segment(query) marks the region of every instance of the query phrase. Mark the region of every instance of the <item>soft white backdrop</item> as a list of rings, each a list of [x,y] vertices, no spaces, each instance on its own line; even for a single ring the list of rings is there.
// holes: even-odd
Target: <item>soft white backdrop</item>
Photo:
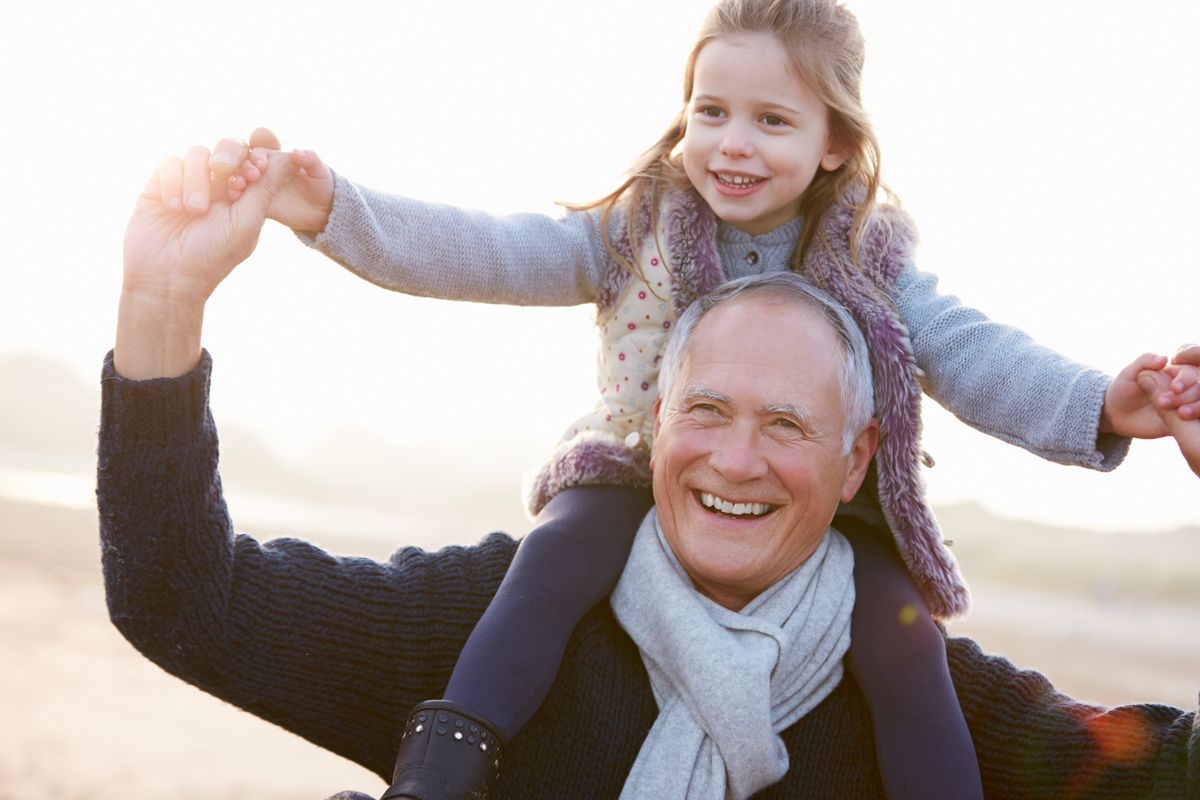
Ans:
[[[8,10],[0,35],[0,138],[7,189],[0,200],[5,260],[0,288],[0,355],[27,354],[58,358],[90,384],[112,339],[124,222],[137,190],[160,156],[268,124],[288,145],[314,148],[338,170],[370,186],[491,211],[554,211],[553,200],[587,200],[609,191],[628,162],[656,138],[678,105],[682,64],[708,0],[411,3],[116,2],[22,3]],[[1200,5],[1174,0],[1140,13],[1127,3],[1020,0],[1002,3],[851,1],[868,38],[867,97],[883,144],[885,175],[922,226],[921,266],[940,275],[945,289],[1078,359],[1113,372],[1143,350],[1167,351],[1200,335],[1192,278],[1197,274],[1196,211]],[[215,403],[222,420],[255,428],[273,445],[292,454],[350,421],[396,441],[462,444],[488,431],[545,448],[592,399],[593,336],[588,309],[534,310],[447,304],[392,295],[361,282],[275,228],[210,303],[205,340],[216,359]],[[1192,478],[1168,443],[1137,444],[1127,464],[1112,476],[1058,468],[972,432],[928,402],[927,442],[940,465],[928,475],[934,502],[976,500],[1005,515],[1112,528],[1154,529],[1199,522]],[[534,457],[514,449],[511,470],[529,470]]]

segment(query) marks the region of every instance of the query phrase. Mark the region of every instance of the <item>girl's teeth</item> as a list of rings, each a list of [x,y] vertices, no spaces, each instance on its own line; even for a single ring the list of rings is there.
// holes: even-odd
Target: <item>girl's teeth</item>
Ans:
[[[718,173],[718,178],[721,182],[729,185],[741,187],[753,185],[761,182],[764,179],[743,176],[723,175]]]

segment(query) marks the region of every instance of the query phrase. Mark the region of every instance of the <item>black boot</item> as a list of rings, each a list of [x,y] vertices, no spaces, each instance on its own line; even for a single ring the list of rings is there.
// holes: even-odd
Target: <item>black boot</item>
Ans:
[[[406,721],[391,785],[380,800],[488,800],[499,773],[504,745],[491,724],[448,701],[434,700],[417,704]]]

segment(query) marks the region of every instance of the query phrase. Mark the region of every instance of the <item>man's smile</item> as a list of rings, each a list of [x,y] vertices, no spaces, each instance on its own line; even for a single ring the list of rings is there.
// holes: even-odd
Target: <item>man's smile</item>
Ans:
[[[711,511],[728,516],[758,518],[767,515],[776,509],[775,505],[765,503],[748,501],[738,502],[727,500],[717,495],[705,492],[698,492],[698,497],[702,506]]]

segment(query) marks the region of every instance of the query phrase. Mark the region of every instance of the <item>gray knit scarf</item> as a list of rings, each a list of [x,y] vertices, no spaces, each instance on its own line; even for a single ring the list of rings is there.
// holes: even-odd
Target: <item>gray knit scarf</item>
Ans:
[[[812,709],[836,687],[842,676],[842,659],[849,646],[851,611],[854,603],[853,560],[850,544],[831,527],[814,553],[798,568],[758,596],[740,612],[732,612],[698,593],[664,538],[654,510],[650,510],[637,533],[630,557],[610,601],[617,619],[639,647],[660,712],[644,742],[624,786],[620,800],[742,800],[785,776],[789,757],[779,734]]]

